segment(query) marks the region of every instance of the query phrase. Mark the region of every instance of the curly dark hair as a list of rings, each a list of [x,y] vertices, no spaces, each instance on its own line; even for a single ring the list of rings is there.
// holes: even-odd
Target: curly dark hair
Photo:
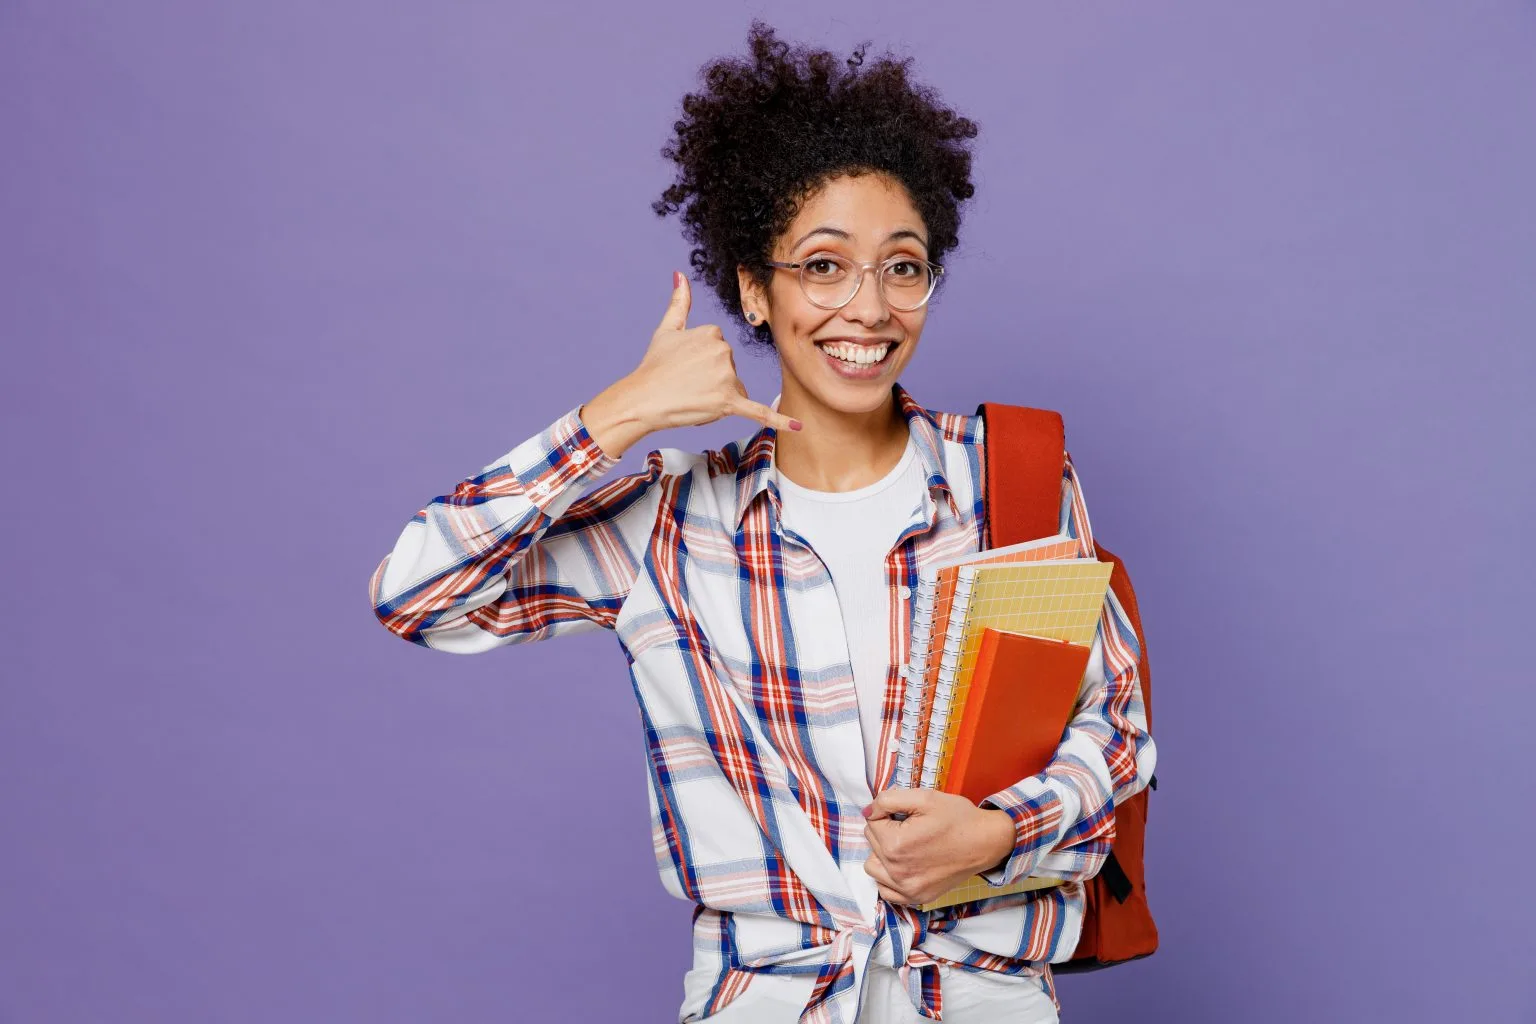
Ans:
[[[964,142],[977,136],[978,125],[942,104],[933,89],[909,80],[910,59],[885,56],[863,67],[868,42],[859,45],[845,61],[828,51],[786,44],[763,21],[754,19],[748,35],[750,58],[722,57],[704,64],[699,75],[706,89],[685,96],[674,136],[660,152],[678,166],[677,178],[651,206],[659,217],[680,211],[684,234],[693,245],[689,264],[716,293],[727,312],[743,326],[747,342],[773,349],[770,327],[745,323],[736,266],[741,263],[765,286],[773,270],[765,265],[775,239],[787,229],[803,203],[829,180],[843,174],[886,173],[904,185],[930,234],[928,258],[938,263],[958,243],[959,205],[976,191],[970,179],[972,157]]]

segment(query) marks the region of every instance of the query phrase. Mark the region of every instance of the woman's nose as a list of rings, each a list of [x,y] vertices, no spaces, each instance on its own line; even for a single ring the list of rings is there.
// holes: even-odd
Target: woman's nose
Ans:
[[[874,326],[884,322],[890,315],[890,309],[881,293],[879,281],[880,266],[863,268],[858,289],[850,301],[842,307],[841,312],[844,318],[869,326]]]

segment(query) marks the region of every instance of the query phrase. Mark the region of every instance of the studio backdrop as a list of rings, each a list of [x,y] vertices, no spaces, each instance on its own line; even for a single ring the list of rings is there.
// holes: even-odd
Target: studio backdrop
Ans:
[[[1533,827],[1530,543],[1536,290],[1536,8],[1511,0],[1098,3],[363,3],[12,0],[0,5],[0,288],[4,654],[0,694],[0,1017],[5,1023],[675,1021],[689,950],[690,906],[663,893],[650,844],[643,739],[622,651],[608,632],[462,657],[412,646],[380,627],[367,600],[367,579],[415,511],[636,366],[689,254],[676,225],[650,209],[671,178],[660,149],[703,62],[741,48],[754,15],[794,42],[912,56],[915,75],[978,125],[975,196],[904,386],[928,408],[967,412],[989,400],[1060,409],[1095,531],[1133,570],[1152,659],[1159,787],[1149,800],[1147,877],[1163,945],[1149,960],[1060,982],[1064,1022],[1536,1021],[1529,866]],[[738,418],[647,437],[613,472],[634,472],[653,447],[714,448],[757,429]],[[774,398],[772,359],[739,356],[752,398]],[[691,324],[724,321],[698,281]]]

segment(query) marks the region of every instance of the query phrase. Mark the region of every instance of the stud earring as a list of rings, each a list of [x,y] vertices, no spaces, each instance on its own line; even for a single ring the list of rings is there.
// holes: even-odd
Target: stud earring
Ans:
[[[755,323],[757,319],[757,315],[753,312],[746,312],[746,318],[749,323]]]

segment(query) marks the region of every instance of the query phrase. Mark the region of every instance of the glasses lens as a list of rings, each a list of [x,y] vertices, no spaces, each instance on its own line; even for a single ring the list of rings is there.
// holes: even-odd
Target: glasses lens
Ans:
[[[847,303],[858,286],[858,278],[853,264],[844,258],[829,254],[818,254],[805,261],[802,266],[800,276],[802,287],[807,297],[812,303],[825,308],[837,308]]]
[[[933,276],[929,265],[924,261],[907,258],[893,260],[883,266],[880,281],[887,303],[897,310],[910,310],[921,306],[928,298],[933,286]]]

